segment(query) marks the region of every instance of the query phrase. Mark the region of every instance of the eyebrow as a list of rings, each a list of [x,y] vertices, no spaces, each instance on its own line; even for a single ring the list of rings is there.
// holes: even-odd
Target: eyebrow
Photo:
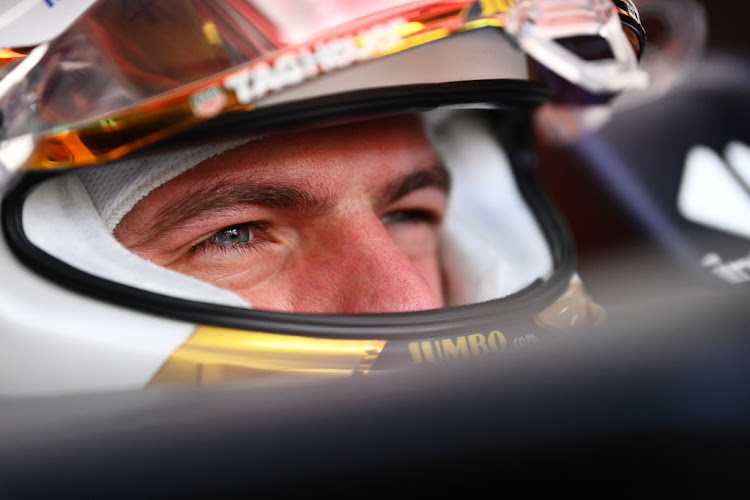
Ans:
[[[333,205],[333,198],[326,196],[318,197],[301,187],[284,183],[234,182],[219,180],[188,193],[180,200],[162,207],[154,217],[155,223],[144,232],[146,237],[163,232],[197,218],[222,212],[238,205],[259,205],[264,207],[303,211],[307,213],[321,213]],[[394,202],[411,192],[426,187],[436,187],[448,193],[450,186],[450,176],[445,168],[440,162],[431,166],[390,182],[379,191],[379,198],[387,204]]]
[[[440,189],[447,193],[450,191],[450,187],[451,181],[449,173],[442,163],[435,163],[429,167],[406,176],[405,178],[397,179],[387,184],[380,194],[380,199],[385,201],[386,204],[390,204],[412,192],[425,187],[435,187]]]
[[[181,200],[163,207],[158,211],[154,218],[156,223],[148,229],[152,232],[160,232],[179,225],[207,214],[215,214],[232,208],[238,205],[258,205],[270,208],[276,208],[317,212],[324,210],[330,205],[330,199],[326,197],[316,197],[306,190],[294,185],[279,183],[269,183],[247,182],[238,183],[221,180],[200,188],[183,196]]]

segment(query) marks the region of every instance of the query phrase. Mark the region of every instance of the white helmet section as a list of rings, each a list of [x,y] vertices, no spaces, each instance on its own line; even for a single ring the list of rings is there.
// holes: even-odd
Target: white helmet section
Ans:
[[[18,263],[3,238],[0,242],[0,266],[3,270],[3,281],[6,286],[0,287],[0,337],[3,347],[0,351],[0,396],[28,396],[120,390],[145,387],[173,351],[183,343],[195,329],[194,324],[163,319],[112,305],[74,293],[43,278]]]
[[[97,0],[0,0],[0,47],[11,48],[32,47],[54,38],[61,33],[79,16]]]

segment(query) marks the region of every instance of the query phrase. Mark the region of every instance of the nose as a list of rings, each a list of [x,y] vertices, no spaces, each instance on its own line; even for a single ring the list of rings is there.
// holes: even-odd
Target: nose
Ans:
[[[326,240],[316,253],[316,258],[308,263],[307,283],[320,293],[311,295],[308,309],[315,312],[348,314],[361,313],[402,312],[432,309],[441,307],[443,303],[440,293],[425,274],[431,273],[439,277],[437,255],[431,263],[416,263],[409,259],[390,236],[380,220],[373,216],[353,218],[339,225],[335,231],[328,231]]]

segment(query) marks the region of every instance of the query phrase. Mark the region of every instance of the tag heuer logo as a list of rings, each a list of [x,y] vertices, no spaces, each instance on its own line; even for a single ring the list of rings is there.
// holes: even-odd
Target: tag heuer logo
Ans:
[[[724,158],[708,147],[695,145],[687,154],[685,167],[679,190],[677,203],[680,213],[687,219],[695,223],[745,238],[750,239],[750,146],[736,141],[730,143],[725,150]]]
[[[209,88],[195,94],[190,97],[190,105],[193,112],[198,118],[211,118],[221,112],[226,104],[227,100],[226,96],[220,88],[216,87],[209,87]]]

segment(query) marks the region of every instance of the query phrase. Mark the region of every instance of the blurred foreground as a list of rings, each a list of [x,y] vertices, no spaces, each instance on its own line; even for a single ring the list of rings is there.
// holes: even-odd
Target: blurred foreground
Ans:
[[[470,364],[461,363],[324,382],[215,389],[165,388],[105,395],[3,400],[0,415],[1,497],[11,499],[44,498],[223,498],[320,494],[331,496],[377,497],[408,492],[424,495],[549,492],[652,494],[731,492],[741,484],[750,455],[750,311],[747,293],[684,288],[679,291],[656,271],[640,275],[637,286],[618,289],[619,306],[610,309],[610,326],[585,335]],[[616,284],[615,275],[601,280]]]

